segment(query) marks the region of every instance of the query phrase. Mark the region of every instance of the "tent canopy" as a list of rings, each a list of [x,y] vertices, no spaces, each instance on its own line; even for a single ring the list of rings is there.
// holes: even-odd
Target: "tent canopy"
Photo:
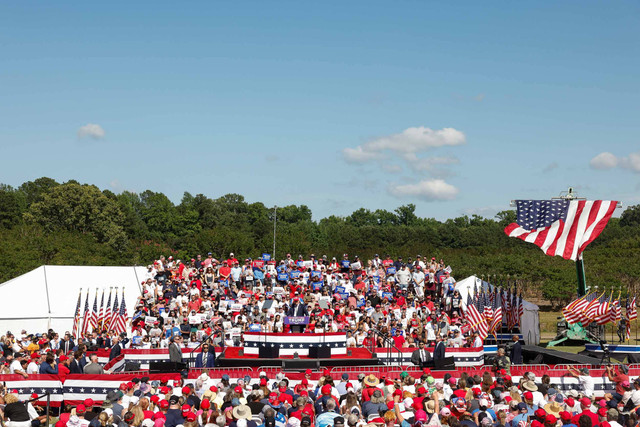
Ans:
[[[141,292],[141,283],[146,277],[146,267],[78,266],[47,266],[39,267],[27,273],[0,284],[0,297],[4,303],[0,315],[0,333],[10,331],[17,336],[23,328],[30,333],[45,333],[50,327],[60,334],[71,330],[79,292],[82,288],[81,316],[84,310],[86,296],[89,289],[89,310],[91,310],[97,290],[98,294],[98,309],[100,308],[102,292],[105,291],[105,306],[109,295],[109,288],[113,288],[112,305],[117,290],[119,303],[124,289],[125,301],[129,317],[133,314],[134,305]]]
[[[537,305],[523,299],[523,304],[524,312],[521,321],[521,331],[524,340],[527,345],[535,345],[539,344],[540,340],[539,313],[538,315],[539,308]],[[493,291],[495,286],[473,275],[457,282],[455,288],[462,297],[462,305],[465,309],[468,293],[473,298],[475,295],[476,287],[481,287],[486,291]]]

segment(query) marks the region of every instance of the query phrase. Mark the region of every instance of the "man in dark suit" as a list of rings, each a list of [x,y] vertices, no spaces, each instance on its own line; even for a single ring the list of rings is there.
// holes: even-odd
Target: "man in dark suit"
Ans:
[[[446,347],[441,334],[437,335],[436,344],[434,351],[433,357],[434,361],[436,360],[440,360],[445,358]]]
[[[113,342],[114,343],[111,348],[109,357],[109,361],[113,360],[121,354],[122,350],[119,337],[115,336],[114,335]]]
[[[514,364],[518,365],[523,364],[522,351],[522,347],[518,335],[513,335],[511,340],[515,343],[511,349],[510,354],[511,363]]]
[[[412,353],[411,358],[411,362],[415,365],[419,366],[421,368],[425,367],[427,363],[432,360],[431,356],[429,352],[425,347],[425,343],[421,340],[419,343],[419,348]]]
[[[73,341],[69,332],[66,332],[65,335],[60,343],[60,347],[64,352],[64,354],[69,354],[74,349],[75,345]]]
[[[169,348],[170,361],[175,363],[182,362],[182,350],[180,347],[180,343],[183,337],[179,336],[171,337],[170,341]]]
[[[203,344],[201,353],[197,355],[195,365],[196,368],[211,368],[215,367],[215,350],[207,344]]]
[[[294,297],[292,305],[287,312],[287,316],[292,317],[305,317],[309,316],[306,305],[300,303],[300,299],[298,297]],[[305,325],[292,325],[290,330],[294,333],[300,333],[304,332]]]

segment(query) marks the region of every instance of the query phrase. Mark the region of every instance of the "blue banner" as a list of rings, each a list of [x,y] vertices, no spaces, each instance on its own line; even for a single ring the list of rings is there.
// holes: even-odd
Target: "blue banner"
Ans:
[[[366,302],[364,298],[361,298],[357,300],[357,307],[361,307],[365,306]]]
[[[322,273],[321,271],[313,270],[315,271],[311,271],[311,277],[314,278],[320,278],[322,277]]]
[[[271,255],[267,253],[263,253],[262,255],[262,259],[265,261],[270,261],[271,259]]]
[[[393,293],[391,292],[383,292],[382,295],[383,298],[388,298],[390,301],[393,297]]]
[[[286,273],[279,273],[277,277],[277,280],[280,281],[287,281],[289,277],[290,276]]]
[[[377,284],[379,284],[381,279],[380,276],[371,276],[373,277],[373,281]]]
[[[304,261],[302,260],[298,260],[296,263],[297,266],[299,267],[303,267],[304,265]]]
[[[343,300],[345,300],[349,297],[349,293],[338,293],[342,299]]]
[[[350,266],[350,261],[348,260],[341,260],[340,263],[343,269],[344,268],[349,268]]]
[[[321,290],[323,285],[323,282],[312,282],[312,286],[313,290]]]
[[[335,289],[335,293],[341,294],[339,293],[345,293],[346,290],[344,286],[336,286]]]
[[[296,270],[294,270],[290,272],[290,276],[292,279],[296,279],[300,277],[300,271]]]
[[[386,270],[387,275],[392,275],[396,274],[396,268],[394,267],[388,267]]]

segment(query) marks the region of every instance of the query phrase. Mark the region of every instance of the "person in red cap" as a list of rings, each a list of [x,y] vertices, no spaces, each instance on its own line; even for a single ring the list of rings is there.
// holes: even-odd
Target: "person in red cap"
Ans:
[[[593,412],[591,410],[592,402],[588,397],[584,397],[579,400],[581,411],[572,418],[572,422],[577,425],[579,425],[579,421],[580,417],[584,415],[588,416],[591,419],[593,427],[599,424],[598,416]]]
[[[94,411],[94,407],[95,403],[93,399],[89,398],[88,398],[84,400],[83,405],[85,406],[86,410],[84,417],[86,420],[90,421],[99,415],[98,413]]]
[[[66,378],[66,377],[70,372],[69,366],[70,360],[65,354],[61,354],[59,358],[58,369],[58,376],[62,382],[64,382]]]

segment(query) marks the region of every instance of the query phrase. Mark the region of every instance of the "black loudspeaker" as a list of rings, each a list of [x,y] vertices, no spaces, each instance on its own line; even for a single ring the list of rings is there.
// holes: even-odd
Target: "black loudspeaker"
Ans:
[[[259,348],[259,358],[265,358],[270,359],[279,358],[279,347],[261,346]]]
[[[328,347],[323,347],[310,347],[309,350],[309,358],[318,358],[327,359],[331,358],[331,349]]]
[[[136,362],[126,362],[124,367],[124,371],[130,372],[133,371],[140,371],[140,363]]]
[[[180,362],[150,362],[149,369],[150,373],[160,373],[175,372],[179,372],[186,369],[187,366],[186,363]]]
[[[437,369],[455,369],[455,364],[454,357],[452,356],[450,357],[446,357],[442,359],[434,360],[434,368]]]

